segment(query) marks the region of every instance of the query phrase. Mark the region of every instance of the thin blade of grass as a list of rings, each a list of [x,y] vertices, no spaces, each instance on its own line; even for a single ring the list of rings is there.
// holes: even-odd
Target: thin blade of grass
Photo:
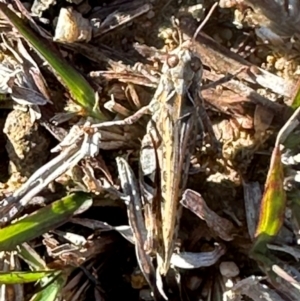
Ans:
[[[293,90],[294,94],[293,101],[291,105],[292,108],[295,109],[299,107],[300,107],[300,81],[299,79],[295,85],[294,92]]]
[[[284,176],[283,171],[283,167],[281,161],[281,152],[278,144],[274,149],[272,155],[268,175],[266,180],[265,189],[261,204],[260,215],[258,225],[256,231],[255,237],[256,237],[253,249],[254,252],[258,251],[264,253],[267,251],[267,245],[278,233],[283,223],[285,211],[286,201],[286,194],[283,186]]]
[[[18,256],[20,257],[29,265],[31,269],[37,271],[41,270],[45,270],[47,269],[47,265],[46,263],[36,251],[27,243],[23,243],[19,248],[18,252]]]
[[[283,165],[281,159],[281,144],[285,141],[288,136],[299,123],[298,120],[298,116],[300,112],[300,108],[298,108],[289,119],[279,132],[277,136],[271,159],[270,165],[266,181],[264,193],[261,204],[259,220],[255,236],[256,237],[254,245],[251,252],[263,254],[267,254],[267,245],[278,233],[283,223],[286,205],[286,193],[284,189],[284,178]]]
[[[106,120],[106,118],[98,108],[95,108],[96,100],[96,95],[94,90],[81,74],[78,72],[60,56],[56,52],[54,55],[50,42],[39,36],[20,18],[10,9],[4,3],[0,3],[0,9],[8,20],[19,32],[27,42],[31,44],[34,49],[40,54],[59,76],[64,84],[70,92],[75,102],[81,106],[87,114],[100,120]]]
[[[19,271],[4,272],[0,272],[0,283],[3,284],[21,284],[35,282],[47,276],[48,276],[54,272],[53,270],[48,270],[44,271],[29,271],[25,272]]]
[[[17,245],[21,244],[37,237],[48,231],[57,227],[68,221],[73,215],[77,211],[83,206],[86,206],[87,203],[91,205],[92,203],[90,196],[84,193],[76,193],[63,198],[41,209],[11,225],[8,226],[0,230],[0,251],[9,251],[15,249]]]
[[[284,219],[286,204],[286,193],[284,189],[284,176],[281,152],[282,145],[290,134],[299,124],[298,117],[300,113],[300,107],[298,107],[293,114],[279,132],[277,136],[274,149],[271,157],[271,161],[266,181],[265,189],[261,204],[260,217],[256,231],[254,244],[250,251],[250,256],[255,259],[262,269],[267,275],[269,280],[273,286],[278,287],[282,284],[285,286],[289,283],[278,281],[278,276],[273,268],[278,265],[282,265],[282,262],[268,250],[268,245],[273,238],[277,235],[282,226]],[[291,292],[291,296],[294,293],[289,290],[285,292]],[[296,295],[298,296],[298,291],[296,291]],[[285,274],[290,274],[289,272]],[[284,269],[285,272],[286,267]]]
[[[34,295],[30,300],[31,301],[55,301],[58,295],[61,291],[66,281],[66,277],[63,273],[58,276],[53,276],[45,287]]]

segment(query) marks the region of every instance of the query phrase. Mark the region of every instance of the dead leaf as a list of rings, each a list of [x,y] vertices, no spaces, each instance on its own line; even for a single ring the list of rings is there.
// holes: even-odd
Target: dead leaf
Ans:
[[[232,232],[233,228],[233,224],[228,220],[219,216],[207,206],[204,200],[200,194],[192,190],[188,189],[184,192],[181,202],[183,206],[190,210],[207,223],[208,227],[212,230],[221,238],[226,241],[229,241],[233,239]]]

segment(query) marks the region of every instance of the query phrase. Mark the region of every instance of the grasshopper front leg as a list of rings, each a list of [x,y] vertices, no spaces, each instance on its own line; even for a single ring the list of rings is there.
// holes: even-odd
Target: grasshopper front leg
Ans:
[[[122,120],[118,120],[103,122],[98,124],[94,124],[90,126],[93,128],[97,128],[98,129],[106,127],[116,126],[117,125],[119,126],[130,125],[136,122],[143,116],[146,114],[148,114],[151,112],[150,107],[149,105],[141,108],[136,112],[132,115]]]

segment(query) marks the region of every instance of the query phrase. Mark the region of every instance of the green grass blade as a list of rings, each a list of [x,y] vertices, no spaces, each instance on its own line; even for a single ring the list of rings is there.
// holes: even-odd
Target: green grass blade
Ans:
[[[20,271],[2,272],[0,272],[0,284],[21,284],[35,282],[42,279],[43,278],[50,275],[55,271],[52,270],[48,270],[44,271],[28,271],[24,272]]]
[[[283,223],[286,203],[286,194],[283,185],[284,180],[283,167],[281,161],[281,154],[280,150],[278,146],[276,146],[273,151],[271,162],[266,182],[265,189],[261,205],[260,216],[259,221],[256,232],[256,237],[263,233],[273,237],[277,235]]]
[[[281,154],[279,146],[275,146],[272,155],[268,175],[266,180],[265,189],[261,204],[260,215],[258,225],[256,231],[254,243],[250,251],[250,256],[254,259],[259,262],[263,269],[266,271],[276,262],[276,257],[272,256],[267,248],[267,244],[277,235],[283,224],[286,204],[286,194],[283,185],[284,178],[283,167],[281,161]],[[268,268],[266,270],[262,267]]]
[[[52,277],[46,286],[32,297],[29,301],[55,301],[57,297],[61,291],[66,281],[67,277],[63,274],[62,273],[58,276]]]
[[[41,209],[11,225],[8,226],[0,230],[0,251],[7,251],[14,250],[16,246],[35,238],[45,233],[51,229],[53,229],[65,223],[77,211],[83,206],[92,205],[92,200],[88,194],[82,193],[76,193],[63,198]]]
[[[87,114],[101,120],[106,120],[106,118],[100,110],[94,108],[96,101],[95,92],[93,89],[83,76],[60,56],[52,51],[50,50],[53,48],[50,42],[35,33],[26,22],[17,16],[13,11],[8,8],[6,4],[0,3],[0,9],[6,17],[25,39],[46,61],[60,77],[62,81],[69,91],[75,102],[81,106]]]
[[[295,89],[294,97],[291,107],[294,109],[298,108],[300,105],[300,80],[298,80],[297,84],[296,84],[294,89],[293,90]]]

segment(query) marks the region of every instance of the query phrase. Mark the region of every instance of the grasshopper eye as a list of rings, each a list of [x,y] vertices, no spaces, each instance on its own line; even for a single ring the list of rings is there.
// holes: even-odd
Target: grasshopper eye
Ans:
[[[169,67],[172,68],[176,67],[178,65],[179,61],[179,59],[177,55],[170,55],[168,56],[166,61]]]
[[[197,57],[193,57],[191,60],[190,66],[192,70],[192,71],[197,72],[200,68],[201,70],[202,64],[201,60]]]

